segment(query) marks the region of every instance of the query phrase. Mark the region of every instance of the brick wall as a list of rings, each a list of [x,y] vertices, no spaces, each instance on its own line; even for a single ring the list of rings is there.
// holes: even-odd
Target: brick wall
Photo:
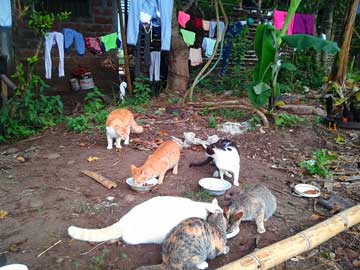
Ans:
[[[70,90],[68,82],[71,75],[71,71],[75,69],[80,64],[88,66],[92,73],[96,85],[100,87],[107,88],[118,82],[118,76],[116,70],[103,67],[102,62],[110,56],[113,61],[116,65],[116,50],[113,50],[100,56],[93,55],[87,49],[83,57],[77,55],[73,45],[68,52],[65,52],[64,67],[65,65],[65,77],[58,78],[58,54],[56,45],[52,50],[52,79],[47,81],[48,84],[52,85],[55,90],[64,91]],[[65,27],[73,29],[83,34],[84,37],[93,37],[105,35],[117,31],[117,17],[116,0],[90,0],[89,12],[90,16],[86,17],[76,17],[72,16],[68,21],[55,25],[53,31],[60,31]],[[38,40],[33,31],[23,26],[19,27],[14,38],[16,57],[20,60],[24,60],[28,57],[33,55],[38,44]],[[44,53],[42,49],[40,56],[40,60],[36,67],[35,71],[44,77]]]

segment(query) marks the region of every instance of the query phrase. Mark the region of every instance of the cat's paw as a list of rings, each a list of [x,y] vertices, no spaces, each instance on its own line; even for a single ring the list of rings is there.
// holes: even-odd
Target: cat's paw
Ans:
[[[235,182],[233,183],[235,186],[239,186],[239,182]]]
[[[203,262],[196,267],[201,270],[208,268],[208,263],[205,261]]]
[[[229,246],[225,246],[224,249],[223,254],[228,254],[230,250],[230,247]]]
[[[124,145],[129,145],[129,140],[125,140]]]
[[[107,148],[107,150],[111,150],[113,147],[110,145],[108,145]]]
[[[213,177],[217,177],[216,178],[220,176],[218,170],[216,170],[215,172],[214,170]]]
[[[116,149],[121,149],[123,147],[120,145],[116,145]]]
[[[257,228],[257,232],[260,234],[265,233],[266,232],[265,228]]]

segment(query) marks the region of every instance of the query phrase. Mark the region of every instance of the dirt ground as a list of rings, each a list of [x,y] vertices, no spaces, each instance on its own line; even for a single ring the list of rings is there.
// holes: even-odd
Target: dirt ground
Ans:
[[[197,147],[183,149],[178,175],[167,174],[163,184],[153,191],[145,194],[136,193],[127,187],[125,179],[130,176],[130,163],[141,165],[152,150],[140,150],[134,148],[134,141],[120,151],[106,150],[106,135],[97,133],[90,135],[68,133],[62,125],[35,137],[10,145],[0,146],[0,210],[8,211],[8,215],[0,220],[0,255],[7,258],[7,263],[24,263],[32,270],[49,269],[108,269],[134,269],[138,266],[161,263],[160,245],[141,245],[131,246],[119,241],[115,243],[106,243],[99,246],[85,242],[71,240],[67,234],[67,228],[71,225],[90,228],[100,228],[114,223],[135,205],[155,196],[167,195],[178,196],[189,196],[196,199],[201,195],[197,180],[211,175],[214,169],[209,165],[199,168],[189,168],[189,162],[204,159],[204,153]],[[146,116],[142,115],[138,118],[146,127],[144,133],[131,135],[132,140],[139,141],[152,141],[156,138],[166,140],[171,135],[182,138],[184,131],[192,131],[205,140],[208,135],[216,134],[236,141],[241,151],[241,181],[244,186],[262,183],[269,187],[277,198],[278,206],[276,213],[265,225],[267,230],[256,244],[256,225],[252,222],[242,222],[240,234],[229,241],[230,253],[208,262],[211,269],[221,266],[252,252],[256,248],[264,247],[301,231],[331,216],[331,212],[316,204],[316,199],[303,198],[292,195],[293,184],[313,180],[311,176],[302,176],[302,172],[297,165],[300,161],[310,157],[313,151],[320,148],[328,148],[353,158],[359,157],[359,137],[350,144],[339,145],[335,144],[336,134],[330,133],[309,121],[294,129],[269,129],[263,133],[258,130],[241,135],[231,136],[207,127],[207,120],[200,117],[191,109],[184,111],[177,117],[167,113],[157,117],[153,113],[154,109],[150,109]],[[277,267],[276,269],[356,269],[356,261],[360,255],[360,225],[350,229],[311,251],[296,257]],[[115,181],[118,185],[117,189],[108,190],[80,173],[86,169],[96,172]],[[360,203],[360,185],[348,187],[339,183],[333,188],[336,193],[355,203]],[[355,169],[354,174],[359,174],[358,165],[352,163],[351,167],[336,166],[338,174],[347,173],[342,168]],[[339,131],[347,138],[354,138],[360,133],[351,131]],[[60,243],[40,256],[39,254],[60,240]],[[100,158],[93,162],[87,162],[89,155]],[[15,159],[19,156],[25,157],[25,163]],[[110,202],[105,199],[109,196],[114,196],[114,201]]]

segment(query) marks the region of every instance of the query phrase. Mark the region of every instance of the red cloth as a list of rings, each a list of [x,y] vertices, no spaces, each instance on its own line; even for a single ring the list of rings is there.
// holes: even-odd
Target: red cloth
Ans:
[[[194,27],[201,30],[202,28],[202,19],[198,18],[194,18],[193,21],[193,23]]]
[[[103,54],[102,53],[101,45],[100,40],[98,37],[86,37],[85,40],[85,45],[88,50],[93,53],[99,55]]]

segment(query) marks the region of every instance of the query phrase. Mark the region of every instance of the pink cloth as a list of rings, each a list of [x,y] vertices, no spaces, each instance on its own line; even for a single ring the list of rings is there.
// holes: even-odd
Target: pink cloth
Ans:
[[[210,21],[206,20],[202,20],[202,24],[204,32],[205,31],[209,31],[210,25]]]
[[[191,66],[196,66],[202,64],[203,61],[202,56],[202,52],[201,48],[196,49],[194,48],[190,48],[189,53],[189,59],[191,62]]]
[[[287,17],[287,12],[283,11],[274,10],[274,26],[277,30],[281,30],[285,21],[286,15]],[[294,24],[294,20],[295,16],[294,16],[291,21],[287,30],[287,34],[290,35],[294,34],[293,33]]]
[[[178,14],[178,21],[179,25],[183,28],[185,28],[187,23],[190,19],[190,15],[182,11],[179,11]]]

